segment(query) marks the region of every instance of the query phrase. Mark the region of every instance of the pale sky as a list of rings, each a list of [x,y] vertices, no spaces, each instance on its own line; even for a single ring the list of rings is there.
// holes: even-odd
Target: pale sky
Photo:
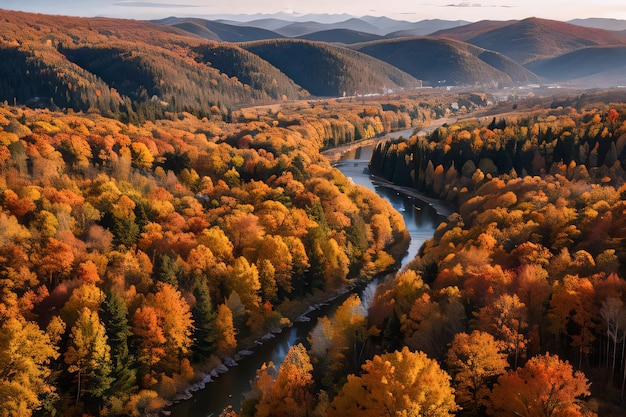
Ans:
[[[311,13],[316,13],[385,16],[400,20],[417,21],[428,19],[462,20],[475,21],[487,19],[498,20],[523,19],[529,17],[537,17],[565,21],[576,18],[598,17],[620,19],[626,20],[626,0],[598,0],[594,1],[562,0],[481,0],[469,1],[447,0],[294,0],[0,0],[0,8],[52,14],[87,16],[101,16],[140,19],[156,19],[170,16],[189,17],[217,17],[221,15],[265,13],[269,14],[282,12],[292,14],[296,16]]]

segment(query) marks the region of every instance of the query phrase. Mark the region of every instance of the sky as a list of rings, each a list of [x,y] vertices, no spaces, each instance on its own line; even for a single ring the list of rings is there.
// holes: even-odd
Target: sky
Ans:
[[[523,19],[529,17],[537,17],[565,21],[577,18],[600,17],[626,20],[626,0],[597,0],[593,1],[563,0],[477,0],[468,2],[455,0],[277,0],[0,0],[0,8],[50,14],[72,15],[89,17],[98,16],[138,19],[156,19],[170,16],[210,18],[241,14],[252,15],[258,13],[267,14],[286,13],[295,18],[308,14],[347,14],[359,17],[364,15],[383,16],[401,20],[414,21],[429,19],[462,20],[470,21]]]

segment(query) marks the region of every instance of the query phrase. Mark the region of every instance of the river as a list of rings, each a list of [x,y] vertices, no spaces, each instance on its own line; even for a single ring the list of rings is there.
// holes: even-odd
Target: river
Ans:
[[[305,341],[309,333],[315,325],[316,319],[320,316],[331,314],[348,295],[345,295],[322,309],[314,311],[308,315],[312,320],[305,322],[299,322],[254,349],[254,355],[245,356],[225,373],[216,378],[204,388],[194,393],[192,398],[183,401],[171,407],[171,417],[201,417],[218,416],[224,408],[231,404],[238,411],[245,392],[250,391],[250,381],[255,378],[256,371],[265,362],[272,361],[276,366],[280,365],[291,346]],[[369,188],[388,200],[403,216],[411,238],[411,243],[401,265],[404,265],[415,257],[423,243],[433,235],[436,228],[448,210],[433,207],[413,194],[375,180],[369,176],[367,169],[372,150],[372,145],[354,149],[344,154],[335,165],[345,175],[355,183]],[[374,293],[376,283],[372,283],[360,291],[361,298],[366,304]],[[406,134],[411,132],[398,132]]]

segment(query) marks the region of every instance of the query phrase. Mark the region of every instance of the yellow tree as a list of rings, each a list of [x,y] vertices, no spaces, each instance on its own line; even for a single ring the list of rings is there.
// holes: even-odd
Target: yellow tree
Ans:
[[[492,402],[490,414],[499,417],[588,417],[597,415],[585,409],[584,404],[578,399],[590,395],[589,388],[590,384],[583,373],[579,371],[574,372],[572,366],[567,362],[561,361],[558,356],[547,354],[530,359],[524,367],[499,377],[498,382],[494,387],[491,398]]]
[[[52,374],[49,366],[50,362],[58,357],[57,349],[51,337],[40,329],[37,325],[15,318],[8,318],[0,328],[0,401],[1,405],[0,416],[5,417],[30,417],[34,411],[42,408],[43,398],[54,398],[55,391],[48,378]]]
[[[219,356],[224,356],[230,354],[237,348],[236,331],[233,322],[233,316],[229,307],[225,304],[219,304],[217,312],[216,321],[217,333],[221,336],[217,342],[217,352]]]
[[[307,352],[302,343],[291,347],[285,358],[274,381],[265,379],[258,387],[262,394],[259,402],[256,406],[256,417],[291,417],[308,416],[312,409],[314,397],[312,392],[313,380],[311,373],[313,369]]]
[[[130,149],[132,158],[132,165],[138,168],[149,169],[151,168],[154,161],[154,157],[148,148],[144,143],[140,142],[133,142]]]
[[[84,308],[86,307],[93,311],[98,311],[102,303],[105,299],[105,296],[101,289],[97,287],[94,283],[86,283],[74,289],[68,301],[64,305],[60,312],[61,317],[68,326],[72,327]]]
[[[467,412],[479,415],[482,406],[487,404],[490,395],[489,382],[505,372],[508,365],[506,354],[502,352],[498,343],[490,334],[474,330],[471,334],[461,333],[456,335],[448,352],[447,363],[454,381],[456,401]]]
[[[324,264],[323,268],[326,288],[330,290],[331,289],[336,288],[344,284],[349,271],[350,261],[344,250],[334,238],[329,238],[322,246]]]
[[[274,277],[279,288],[286,293],[291,293],[293,289],[291,280],[292,274],[292,264],[293,260],[289,248],[280,236],[266,235],[260,243],[257,253],[257,262],[263,260],[268,260],[274,268]]]
[[[181,361],[188,352],[192,344],[191,338],[193,326],[192,314],[189,306],[179,291],[175,289],[172,285],[165,283],[159,283],[157,292],[150,301],[151,305],[155,310],[166,341],[164,345],[165,353],[165,358],[168,359],[165,371],[177,371]],[[169,365],[170,369],[166,369]]]
[[[201,234],[197,239],[199,244],[206,246],[217,259],[223,262],[230,261],[233,256],[233,245],[222,229],[218,227],[214,227],[210,229],[204,229]]]
[[[258,269],[255,264],[250,264],[245,257],[238,257],[235,261],[230,278],[230,282],[231,290],[237,292],[248,312],[254,310],[259,307],[261,299],[260,295],[261,285],[259,279]]]
[[[426,417],[450,417],[458,408],[454,399],[454,390],[450,387],[450,376],[441,369],[436,361],[429,358],[422,352],[412,352],[405,346],[401,351],[374,356],[373,360],[368,360],[362,367],[363,372],[361,376],[349,375],[348,380],[332,403],[334,410],[340,415],[366,417],[399,417],[403,416]]]

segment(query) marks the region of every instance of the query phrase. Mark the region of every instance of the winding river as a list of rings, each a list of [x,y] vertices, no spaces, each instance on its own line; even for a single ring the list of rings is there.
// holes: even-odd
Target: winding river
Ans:
[[[194,393],[192,397],[175,405],[170,408],[172,417],[201,417],[218,416],[224,408],[231,404],[238,411],[245,392],[250,391],[250,381],[255,378],[256,371],[265,362],[272,361],[275,365],[279,366],[292,345],[306,341],[307,336],[314,326],[318,317],[331,314],[343,301],[348,294],[309,314],[310,321],[297,323],[256,348],[253,355],[242,357],[238,364],[216,378],[204,388]],[[373,179],[368,174],[367,169],[373,146],[366,146],[351,150],[343,155],[335,166],[354,182],[373,190],[386,199],[402,214],[411,237],[411,244],[401,265],[404,265],[415,257],[424,241],[431,238],[443,215],[448,215],[449,209],[445,206],[429,204],[408,190],[403,190]],[[361,298],[366,304],[375,290],[376,283],[372,283],[360,291]],[[410,132],[398,132],[396,136],[403,134],[407,137]]]

